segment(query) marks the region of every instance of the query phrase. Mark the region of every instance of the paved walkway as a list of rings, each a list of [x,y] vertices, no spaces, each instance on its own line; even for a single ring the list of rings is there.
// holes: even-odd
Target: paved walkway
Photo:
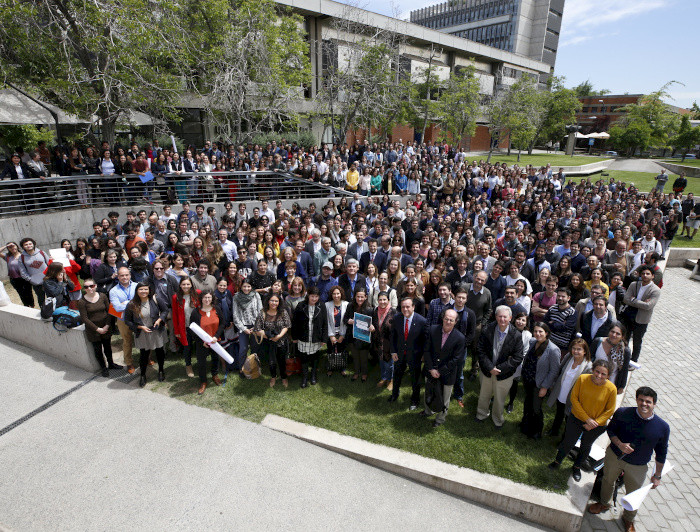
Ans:
[[[668,459],[676,468],[664,478],[658,490],[652,490],[638,513],[635,523],[637,531],[683,531],[700,530],[700,456],[699,452],[700,422],[697,405],[698,391],[700,387],[700,325],[698,321],[698,310],[700,306],[700,283],[689,279],[690,271],[682,268],[668,268],[664,274],[664,287],[645,338],[640,360],[644,367],[632,373],[622,406],[635,406],[635,389],[643,385],[652,386],[659,395],[656,412],[670,424],[671,432]],[[598,516],[586,515],[581,532],[602,531],[613,532],[623,530],[619,505],[612,511]]]
[[[648,159],[618,158],[611,162],[607,169],[611,170],[630,171],[639,172],[660,173],[662,167],[652,160]]]
[[[471,531],[530,531],[543,529],[421,485],[255,424],[109,379],[98,378],[53,359],[0,339],[0,380],[3,384],[3,405],[0,412],[0,530],[26,531],[61,530],[302,530],[306,531],[367,530],[396,527],[406,530],[450,529],[467,523]],[[40,412],[7,432],[4,428],[39,408]],[[83,384],[64,398],[41,411],[47,402]]]

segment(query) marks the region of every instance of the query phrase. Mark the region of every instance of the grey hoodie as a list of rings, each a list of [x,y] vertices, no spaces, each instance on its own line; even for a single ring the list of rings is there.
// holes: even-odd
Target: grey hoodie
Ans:
[[[22,252],[19,262],[20,273],[23,279],[30,282],[33,285],[41,285],[45,276],[44,273],[48,266],[48,257],[40,249],[35,249],[32,255],[30,255],[25,251]]]

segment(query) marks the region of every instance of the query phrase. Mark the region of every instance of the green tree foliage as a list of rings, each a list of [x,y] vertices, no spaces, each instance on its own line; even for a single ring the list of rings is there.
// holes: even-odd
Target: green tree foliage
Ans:
[[[681,118],[680,125],[677,134],[670,139],[670,143],[676,150],[680,150],[682,153],[682,161],[684,161],[687,153],[697,145],[700,144],[700,128],[694,127],[690,124],[690,119],[689,115],[683,115]]]
[[[180,57],[182,38],[187,32],[180,25],[182,6],[181,1],[115,0],[6,0],[0,4],[0,72],[8,79],[67,111],[85,118],[96,116],[101,123],[101,137],[113,142],[117,123],[128,120],[130,110],[141,110],[153,116],[176,119],[174,107],[180,96],[180,81],[173,67]]]
[[[201,10],[192,9],[190,14],[194,26],[204,35],[211,36],[212,40],[195,37],[188,44],[200,54],[195,68],[199,82],[196,86],[210,115],[222,136],[229,140],[243,141],[260,132],[293,129],[298,125],[299,116],[291,104],[302,98],[304,87],[310,83],[310,67],[308,45],[303,27],[303,18],[271,0],[238,0],[229,4],[224,0],[202,3]]]
[[[667,83],[658,90],[642,97],[637,104],[629,104],[619,109],[625,113],[610,131],[612,141],[615,146],[626,150],[629,156],[633,156],[637,149],[644,150],[651,148],[665,149],[669,144],[669,140],[679,128],[680,122],[680,116],[669,109],[663,100],[670,98],[668,88],[676,82],[671,81]],[[625,129],[631,129],[627,133]]]
[[[600,96],[610,94],[610,91],[606,89],[596,90],[590,80],[587,80],[572,88],[577,98],[591,97],[596,96]]]
[[[536,125],[537,133],[529,148],[530,154],[535,145],[542,145],[548,142],[555,142],[561,139],[565,134],[565,126],[575,122],[577,111],[581,109],[581,104],[574,90],[563,86],[564,79],[555,77],[551,79],[549,90],[545,91],[540,91],[539,95],[544,112],[538,116],[542,117],[540,123]]]
[[[443,140],[448,141],[448,134],[454,143],[460,143],[464,136],[470,136],[474,134],[480,111],[480,83],[475,74],[475,67],[471,65],[468,67],[452,73],[446,82],[436,109],[436,117],[442,131],[445,135]]]
[[[0,142],[7,152],[14,152],[17,147],[21,147],[26,152],[30,152],[37,147],[38,142],[42,141],[46,142],[50,147],[55,141],[55,136],[52,130],[48,128],[42,128],[32,125],[6,125],[0,127]]]

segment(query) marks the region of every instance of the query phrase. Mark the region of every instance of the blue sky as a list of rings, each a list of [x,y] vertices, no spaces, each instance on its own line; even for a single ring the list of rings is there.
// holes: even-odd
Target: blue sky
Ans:
[[[597,89],[609,89],[613,94],[653,92],[672,79],[684,84],[675,84],[668,89],[673,99],[667,102],[682,107],[690,107],[695,99],[700,105],[700,68],[698,64],[697,23],[700,18],[700,0],[566,0],[555,74],[566,77],[566,86],[573,86],[588,79]],[[440,1],[414,0],[376,2],[340,0],[381,14],[407,16],[411,10],[435,4]]]

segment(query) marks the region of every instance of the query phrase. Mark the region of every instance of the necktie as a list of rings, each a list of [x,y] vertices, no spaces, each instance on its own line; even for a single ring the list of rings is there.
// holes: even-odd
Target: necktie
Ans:
[[[406,318],[405,323],[404,334],[404,338],[407,342],[409,331],[409,322]]]

